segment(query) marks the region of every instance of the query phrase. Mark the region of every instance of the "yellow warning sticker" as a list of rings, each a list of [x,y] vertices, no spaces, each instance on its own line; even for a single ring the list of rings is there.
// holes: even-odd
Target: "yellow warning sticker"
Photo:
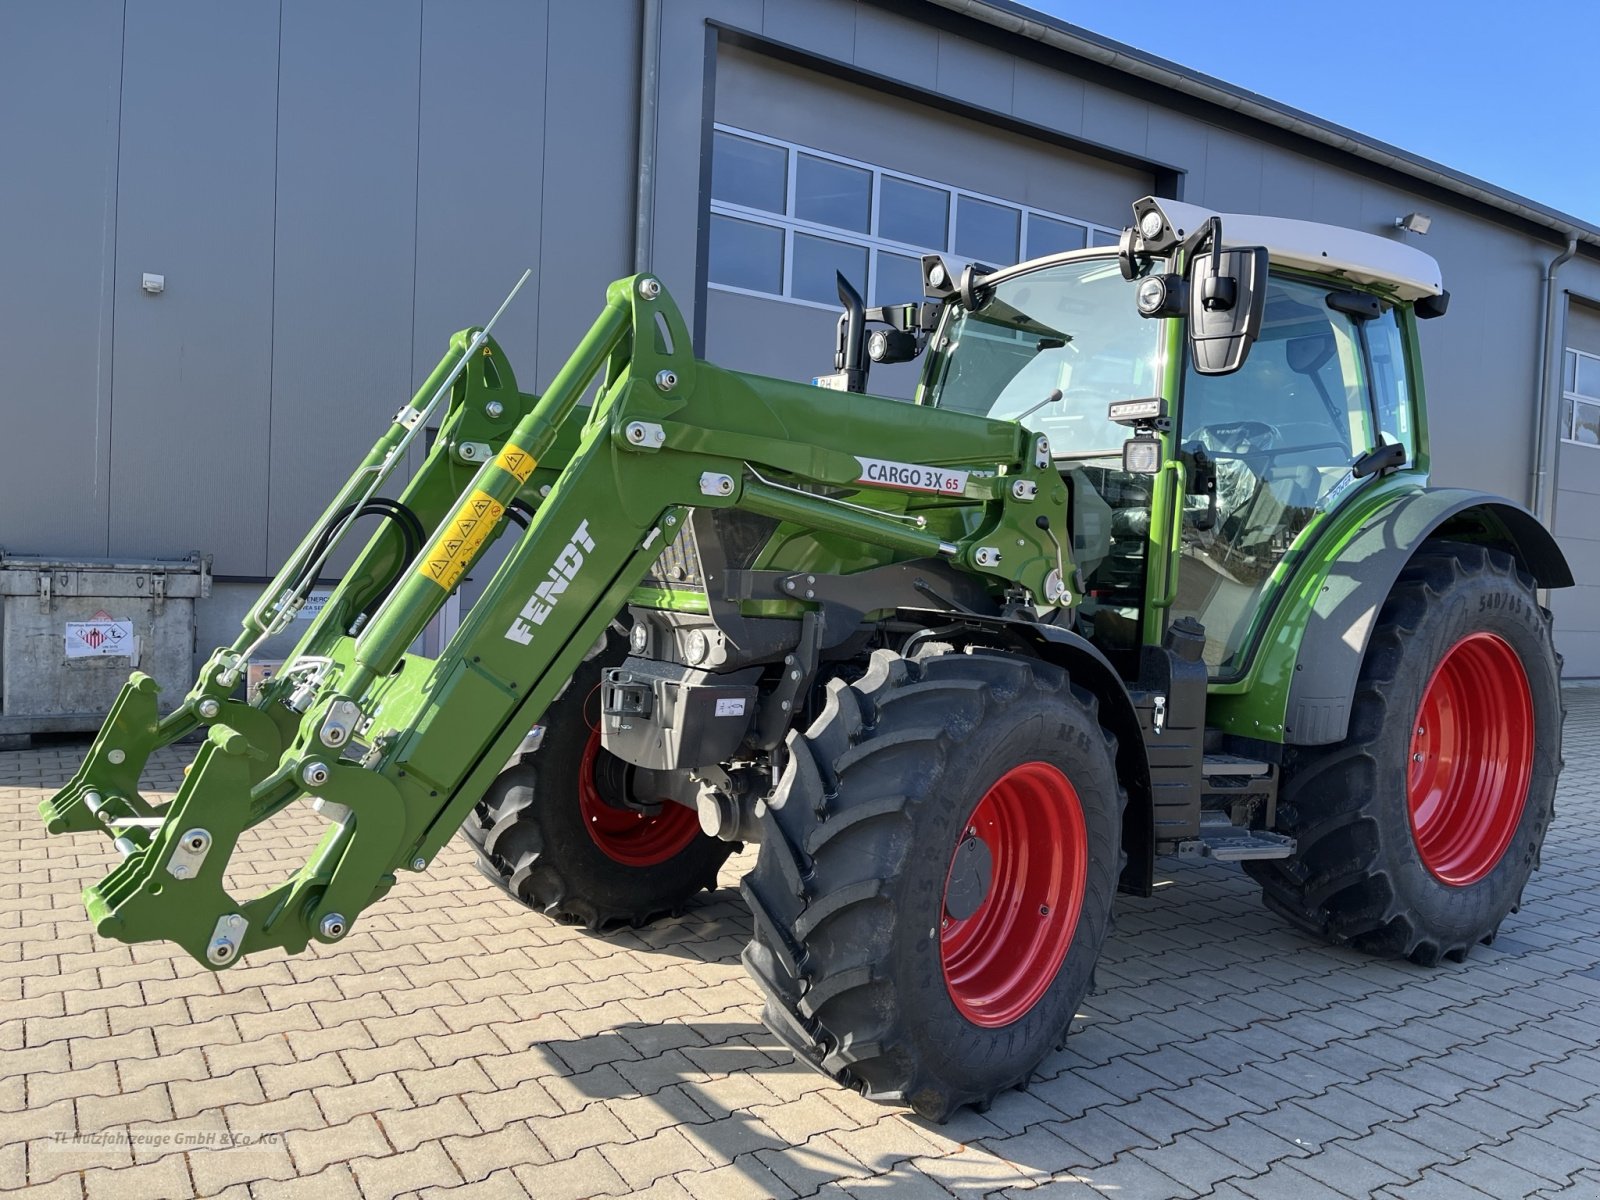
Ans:
[[[482,491],[475,488],[464,504],[442,527],[440,537],[422,561],[419,572],[448,591],[453,589],[474,555],[497,525],[504,512],[504,507]],[[528,471],[532,470],[530,457]]]
[[[518,479],[519,483],[525,483],[536,466],[536,461],[531,454],[512,444],[508,443],[496,457],[495,464]]]

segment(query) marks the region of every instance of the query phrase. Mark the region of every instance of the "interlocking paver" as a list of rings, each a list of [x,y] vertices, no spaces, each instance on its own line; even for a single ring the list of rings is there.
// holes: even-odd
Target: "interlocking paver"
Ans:
[[[392,1109],[378,1113],[378,1119],[384,1132],[398,1151],[408,1151],[425,1142],[453,1134],[470,1135],[479,1132],[479,1126],[461,1099],[452,1095],[425,1107]]]
[[[429,1142],[407,1152],[379,1158],[360,1158],[350,1165],[364,1200],[391,1200],[395,1196],[429,1186],[452,1187],[464,1181],[460,1172],[439,1142]]]
[[[520,1166],[514,1169],[514,1174],[527,1190],[528,1195],[545,1200],[582,1200],[594,1196],[619,1196],[628,1194],[629,1186],[595,1148],[588,1148],[571,1157],[540,1166]]]
[[[286,1143],[298,1171],[304,1175],[318,1175],[328,1166],[364,1156],[380,1157],[390,1153],[390,1144],[374,1117],[369,1114],[360,1116],[343,1125],[296,1129],[286,1134]]]
[[[1106,1196],[1471,1198],[1600,1195],[1600,881],[1600,706],[1600,688],[1568,692],[1567,771],[1542,871],[1492,947],[1432,971],[1306,941],[1261,907],[1254,886],[1234,867],[1163,864],[1164,897],[1119,899],[1117,927],[1077,1033],[1041,1066],[1030,1088],[939,1127],[873,1104],[796,1065],[759,1024],[759,999],[735,959],[749,926],[732,885],[751,862],[748,850],[682,920],[600,939],[525,912],[481,881],[462,846],[450,845],[425,877],[406,876],[342,943],[212,974],[164,944],[121,945],[96,939],[83,920],[76,893],[114,860],[104,845],[44,841],[33,808],[76,764],[76,747],[0,754],[0,1005],[0,1186],[74,1198],[216,1195],[229,1200],[540,1197],[638,1196],[659,1200],[791,1197]],[[266,1144],[231,1149],[59,1144],[58,1133],[130,1130],[145,1135],[277,1135]],[[292,835],[279,831],[240,853],[251,879],[275,880]],[[185,753],[159,753],[148,777],[170,791]]]
[[[525,1164],[530,1165],[549,1161],[550,1155],[525,1124],[517,1123],[493,1132],[451,1136],[443,1139],[443,1146],[462,1174],[470,1182],[482,1181],[497,1171]]]

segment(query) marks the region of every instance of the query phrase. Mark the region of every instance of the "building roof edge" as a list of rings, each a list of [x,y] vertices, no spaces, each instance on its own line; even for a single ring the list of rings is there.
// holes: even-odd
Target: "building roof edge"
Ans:
[[[1492,184],[1255,93],[1073,25],[1011,0],[926,0],[942,8],[1224,108],[1465,197],[1600,249],[1600,227]]]

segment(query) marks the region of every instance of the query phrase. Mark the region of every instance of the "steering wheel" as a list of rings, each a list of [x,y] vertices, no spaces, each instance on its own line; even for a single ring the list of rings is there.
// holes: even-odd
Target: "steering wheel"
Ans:
[[[1279,435],[1279,428],[1269,423],[1256,420],[1235,421],[1211,423],[1198,428],[1184,438],[1184,442],[1200,441],[1210,456],[1228,455],[1241,458],[1270,453]],[[1236,444],[1241,441],[1253,442],[1265,439],[1266,444],[1261,450],[1235,451],[1215,450],[1207,443],[1212,440],[1227,444]],[[1210,435],[1206,440],[1202,440],[1202,435]]]

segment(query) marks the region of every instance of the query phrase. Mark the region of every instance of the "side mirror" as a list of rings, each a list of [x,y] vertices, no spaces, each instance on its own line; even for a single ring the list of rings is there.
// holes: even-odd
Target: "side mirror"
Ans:
[[[1189,337],[1194,369],[1201,375],[1224,375],[1241,368],[1262,325],[1268,269],[1268,252],[1263,246],[1207,251],[1197,256],[1192,264],[1189,292]]]
[[[836,273],[837,292],[843,309],[837,324],[834,362],[835,374],[821,377],[813,382],[830,381],[825,385],[837,390],[856,392],[864,392],[868,369],[866,361],[865,310],[861,297],[840,271]]]

